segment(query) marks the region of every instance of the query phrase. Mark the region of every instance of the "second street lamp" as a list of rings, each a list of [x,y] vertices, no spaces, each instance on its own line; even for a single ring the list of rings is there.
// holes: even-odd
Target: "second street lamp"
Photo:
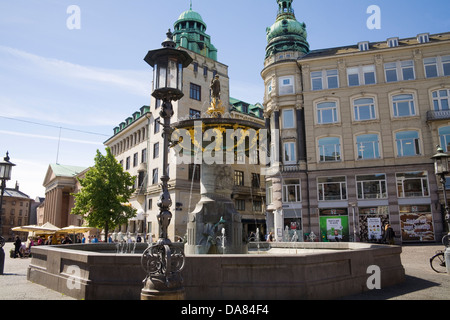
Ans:
[[[162,44],[163,48],[157,50],[149,51],[144,60],[154,69],[153,85],[154,89],[152,96],[163,101],[161,108],[160,115],[163,120],[163,158],[161,182],[162,190],[157,204],[160,210],[157,218],[159,226],[159,240],[154,244],[149,246],[144,252],[141,259],[141,263],[147,274],[144,287],[141,292],[141,300],[175,300],[184,299],[184,290],[182,283],[181,270],[183,269],[185,260],[182,248],[173,245],[168,236],[168,230],[172,217],[170,210],[172,203],[168,183],[169,179],[168,166],[169,138],[172,132],[170,122],[174,112],[172,102],[181,99],[184,95],[182,91],[183,77],[183,71],[193,60],[187,52],[175,49],[176,45],[173,39],[173,35],[169,30],[167,38]]]
[[[16,165],[10,162],[9,153],[7,152],[5,157],[3,161],[0,161],[0,176],[1,184],[0,207],[0,275],[3,275],[4,267],[5,255],[3,247],[5,243],[5,239],[3,237],[2,212],[3,198],[6,187],[6,181],[11,179],[12,167]]]
[[[437,153],[430,159],[434,159],[435,173],[439,179],[441,183],[443,188],[444,206],[445,214],[445,218],[444,218],[447,223],[447,231],[450,232],[450,217],[447,198],[446,189],[446,176],[449,172],[449,161],[450,155],[444,152],[442,148],[439,145],[437,149]]]

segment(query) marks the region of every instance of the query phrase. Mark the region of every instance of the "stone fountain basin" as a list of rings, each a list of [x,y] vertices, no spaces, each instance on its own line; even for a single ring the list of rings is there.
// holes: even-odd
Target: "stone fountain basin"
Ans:
[[[379,267],[381,289],[403,282],[405,278],[405,272],[400,259],[401,247],[358,243],[249,243],[249,254],[235,255],[186,255],[186,264],[183,273],[186,300],[250,300],[335,299],[368,291],[367,283],[372,274],[367,269],[374,265]],[[148,245],[142,243],[137,245],[135,254],[116,254],[116,246],[112,244],[89,244],[33,247],[31,260],[28,270],[28,280],[75,298],[88,300],[103,299],[119,299],[138,300],[143,286],[142,281],[146,276],[140,265],[141,255]]]

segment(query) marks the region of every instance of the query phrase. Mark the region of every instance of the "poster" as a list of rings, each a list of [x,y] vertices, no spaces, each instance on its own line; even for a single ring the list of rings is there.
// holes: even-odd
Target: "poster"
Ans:
[[[415,206],[400,206],[400,217],[402,236],[402,241],[435,241],[435,239],[431,209],[429,205],[417,205]]]
[[[370,239],[374,239],[378,240],[382,238],[382,223],[380,218],[375,218],[367,217],[368,237]]]
[[[322,241],[328,242],[341,241],[349,241],[349,233],[348,220],[348,216],[320,216],[320,228],[322,239]]]

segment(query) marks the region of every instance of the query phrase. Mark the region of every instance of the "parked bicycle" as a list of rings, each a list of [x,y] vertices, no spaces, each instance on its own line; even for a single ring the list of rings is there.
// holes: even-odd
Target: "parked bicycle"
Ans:
[[[445,259],[445,255],[443,250],[440,250],[436,252],[436,254],[431,258],[430,259],[430,263],[431,267],[435,272],[440,273],[446,273],[447,271]],[[449,247],[450,238],[450,234],[445,236],[444,236],[442,240],[443,245],[447,248]]]

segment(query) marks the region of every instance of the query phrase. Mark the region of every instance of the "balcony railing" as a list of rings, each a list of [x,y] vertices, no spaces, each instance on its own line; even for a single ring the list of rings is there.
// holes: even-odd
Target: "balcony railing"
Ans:
[[[450,110],[443,110],[439,111],[428,111],[427,114],[427,121],[445,120],[449,120],[450,118]]]

